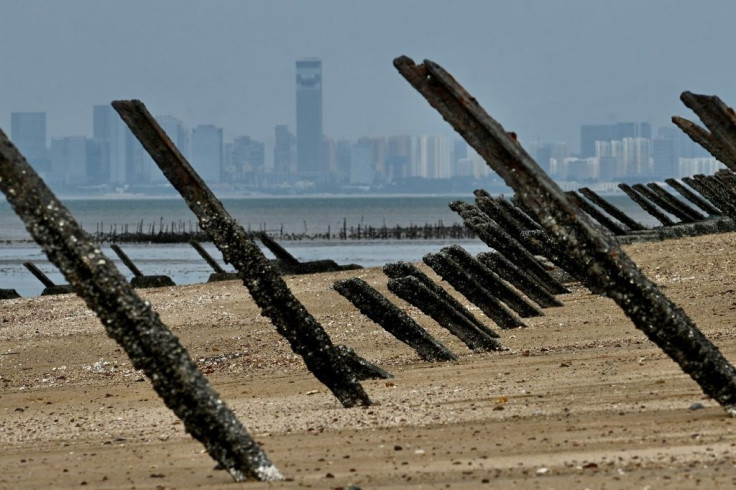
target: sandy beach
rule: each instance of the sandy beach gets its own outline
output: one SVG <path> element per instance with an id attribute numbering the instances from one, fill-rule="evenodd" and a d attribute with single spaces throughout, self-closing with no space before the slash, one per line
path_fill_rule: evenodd
<path id="1" fill-rule="evenodd" d="M 460 295 L 447 288 L 489 326 L 500 332 L 504 352 L 475 353 L 416 309 L 387 292 L 385 277 L 379 268 L 286 278 L 288 285 L 332 337 L 395 375 L 395 379 L 366 381 L 364 385 L 375 405 L 367 408 L 345 409 L 305 368 L 238 282 L 190 285 L 139 291 L 154 307 L 286 478 L 287 482 L 235 484 L 188 434 L 114 342 L 107 338 L 99 321 L 75 295 L 8 300 L 0 303 L 0 488 L 234 488 L 240 484 L 250 488 L 558 488 L 730 488 L 736 485 L 736 421 L 703 394 L 697 385 L 638 331 L 613 302 L 572 283 L 572 293 L 560 296 L 565 306 L 543 310 L 546 316 L 524 319 L 529 328 L 501 331 Z M 736 263 L 736 233 L 626 246 L 625 250 L 732 361 L 736 361 Z M 335 280 L 359 276 L 385 294 L 460 357 L 457 363 L 428 363 L 365 317 L 331 287 Z"/>

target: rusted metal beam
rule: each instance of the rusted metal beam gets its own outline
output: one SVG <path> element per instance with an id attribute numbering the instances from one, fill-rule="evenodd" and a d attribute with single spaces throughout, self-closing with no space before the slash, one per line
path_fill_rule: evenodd
<path id="1" fill-rule="evenodd" d="M 403 261 L 392 263 L 388 263 L 383 267 L 383 271 L 389 278 L 396 279 L 404 277 L 411 276 L 417 279 L 433 293 L 473 324 L 481 331 L 490 337 L 495 338 L 500 337 L 497 333 L 488 327 L 463 305 L 451 295 L 446 290 L 436 283 L 413 264 Z"/>
<path id="2" fill-rule="evenodd" d="M 655 182 L 651 182 L 646 185 L 647 187 L 663 200 L 663 202 L 667 202 L 673 209 L 677 209 L 679 215 L 685 216 L 692 222 L 696 222 L 705 219 L 706 217 L 694 209 L 689 206 L 684 202 L 676 198 Z"/>
<path id="3" fill-rule="evenodd" d="M 36 266 L 31 262 L 24 262 L 23 264 L 26 269 L 30 272 L 44 285 L 44 289 L 42 291 L 41 296 L 64 294 L 69 294 L 74 292 L 72 285 L 68 284 L 57 285 L 51 280 Z"/>
<path id="4" fill-rule="evenodd" d="M 422 359 L 429 362 L 436 362 L 457 360 L 456 356 L 405 313 L 359 277 L 335 282 L 333 288 L 352 303 L 365 315 L 399 340 L 413 348 Z"/>
<path id="5" fill-rule="evenodd" d="M 135 288 L 150 288 L 175 286 L 175 284 L 170 277 L 163 275 L 144 275 L 122 249 L 116 244 L 111 244 L 111 248 L 126 266 L 134 275 L 131 281 L 131 285 Z"/>
<path id="6" fill-rule="evenodd" d="M 144 372 L 165 404 L 182 420 L 185 430 L 202 443 L 210 455 L 237 481 L 252 479 L 273 481 L 282 479 L 281 474 L 200 372 L 178 339 L 164 324 L 148 302 L 140 298 L 114 265 L 76 222 L 70 213 L 57 199 L 5 135 L 0 130 L 0 188 L 15 211 L 25 223 L 26 228 L 48 257 L 61 271 L 77 293 L 100 319 L 108 335 L 118 343 L 130 358 L 133 368 Z"/>
<path id="7" fill-rule="evenodd" d="M 238 279 L 237 273 L 225 271 L 205 249 L 200 243 L 195 240 L 190 240 L 189 243 L 208 264 L 212 268 L 214 272 L 210 274 L 207 282 L 217 282 L 221 281 L 234 280 Z"/>
<path id="8" fill-rule="evenodd" d="M 682 309 L 664 296 L 656 285 L 645 276 L 625 253 L 613 238 L 597 231 L 585 216 L 567 200 L 563 192 L 544 172 L 514 139 L 510 138 L 502 126 L 490 117 L 474 98 L 441 67 L 429 60 L 418 66 L 410 58 L 402 57 L 393 61 L 398 70 L 442 115 L 471 145 L 504 180 L 570 256 L 579 260 L 589 280 L 605 290 L 607 295 L 615 301 L 638 328 L 642 331 L 696 381 L 703 391 L 723 406 L 729 414 L 736 415 L 736 370 L 717 348 L 702 333 Z"/>
<path id="9" fill-rule="evenodd" d="M 678 218 L 683 223 L 691 223 L 698 220 L 692 218 L 686 213 L 677 208 L 654 192 L 652 189 L 640 183 L 632 185 L 632 188 L 656 206 L 668 213 Z"/>
<path id="10" fill-rule="evenodd" d="M 496 252 L 484 252 L 477 255 L 477 259 L 488 268 L 518 289 L 543 308 L 562 306 L 563 305 L 555 296 L 551 294 L 533 278 L 502 255 Z"/>
<path id="11" fill-rule="evenodd" d="M 615 235 L 623 235 L 627 233 L 626 229 L 611 219 L 581 196 L 576 191 L 570 191 L 565 193 L 570 201 L 611 233 Z"/>
<path id="12" fill-rule="evenodd" d="M 674 178 L 668 178 L 664 181 L 679 193 L 686 199 L 700 208 L 711 216 L 718 216 L 723 214 L 723 212 L 710 203 L 707 199 L 696 194 Z"/>
<path id="13" fill-rule="evenodd" d="M 536 228 L 530 228 L 524 223 L 518 220 L 516 215 L 510 213 L 495 200 L 487 191 L 480 189 L 473 190 L 475 197 L 475 203 L 478 208 L 502 227 L 508 232 L 518 234 L 524 231 Z"/>
<path id="14" fill-rule="evenodd" d="M 535 221 L 522 210 L 503 196 L 499 196 L 495 199 L 497 203 L 517 220 L 524 225 L 525 228 L 529 230 L 543 230 L 542 226 Z"/>
<path id="15" fill-rule="evenodd" d="M 372 404 L 356 376 L 345 363 L 323 328 L 292 293 L 257 245 L 248 236 L 246 232 L 231 216 L 179 151 L 139 100 L 113 101 L 113 106 L 171 183 L 180 193 L 199 220 L 200 227 L 207 232 L 223 255 L 224 260 L 236 269 L 240 277 L 264 315 L 271 319 L 278 332 L 288 340 L 293 351 L 302 357 L 307 367 L 321 382 L 327 386 L 345 407 Z"/>
<path id="16" fill-rule="evenodd" d="M 697 175 L 690 177 L 683 177 L 682 181 L 708 199 L 710 202 L 721 210 L 723 214 L 732 218 L 736 217 L 736 207 L 726 199 L 723 199 L 719 190 L 713 187 L 703 175 L 702 181 Z"/>
<path id="17" fill-rule="evenodd" d="M 542 284 L 553 294 L 560 294 L 570 292 L 551 276 L 527 248 L 528 242 L 520 242 L 509 234 L 475 206 L 461 201 L 450 202 L 449 207 L 461 216 L 467 226 L 473 230 L 480 239 L 490 247 L 502 254 L 525 270 Z M 518 239 L 524 239 L 520 235 Z"/>
<path id="18" fill-rule="evenodd" d="M 466 273 L 486 290 L 522 318 L 526 318 L 539 316 L 543 316 L 542 312 L 518 294 L 515 290 L 510 287 L 494 272 L 486 267 L 468 252 L 458 245 L 452 245 L 441 249 L 441 252 L 457 263 Z"/>
<path id="19" fill-rule="evenodd" d="M 725 214 L 733 219 L 736 219 L 736 200 L 734 194 L 729 187 L 719 180 L 711 176 L 707 176 L 700 174 L 698 174 L 691 177 L 702 187 L 709 190 L 711 194 L 717 201 L 719 207 L 724 210 Z M 692 181 L 688 180 L 689 184 Z"/>
<path id="20" fill-rule="evenodd" d="M 629 185 L 624 183 L 619 183 L 618 187 L 623 191 L 637 204 L 646 212 L 652 216 L 665 226 L 671 226 L 675 224 L 669 217 L 657 208 L 654 204 L 650 202 L 643 196 Z"/>
<path id="21" fill-rule="evenodd" d="M 472 350 L 487 351 L 501 350 L 501 346 L 495 338 L 482 331 L 445 301 L 414 276 L 406 276 L 389 280 L 387 284 L 389 291 L 416 307 L 462 341 Z"/>
<path id="22" fill-rule="evenodd" d="M 275 257 L 288 267 L 293 267 L 295 268 L 301 265 L 300 261 L 297 259 L 267 234 L 265 233 L 259 233 L 258 237 L 265 246 L 273 253 Z"/>
<path id="23" fill-rule="evenodd" d="M 441 253 L 426 254 L 422 260 L 454 288 L 479 308 L 482 312 L 502 329 L 509 329 L 526 327 L 526 325 L 503 307 L 499 300 L 482 287 L 479 283 L 468 274 L 454 261 L 446 255 Z"/>
<path id="24" fill-rule="evenodd" d="M 208 264 L 214 271 L 215 273 L 222 274 L 227 273 L 208 252 L 202 246 L 198 241 L 194 240 L 190 240 L 189 243 Z"/>
<path id="25" fill-rule="evenodd" d="M 3 300 L 16 299 L 21 297 L 17 292 L 15 289 L 9 289 L 3 288 L 1 289 L 0 290 L 0 300 Z"/>
<path id="26" fill-rule="evenodd" d="M 732 109 L 724 103 L 716 96 L 706 96 L 686 91 L 681 94 L 680 100 L 699 117 L 707 129 L 703 128 L 688 120 L 677 116 L 672 117 L 672 121 L 694 141 L 702 146 L 731 170 L 736 171 L 736 115 Z"/>
<path id="27" fill-rule="evenodd" d="M 632 230 L 637 231 L 644 230 L 647 228 L 627 215 L 618 208 L 604 199 L 594 191 L 588 187 L 584 187 L 577 190 L 579 192 L 593 203 L 613 217 Z"/>

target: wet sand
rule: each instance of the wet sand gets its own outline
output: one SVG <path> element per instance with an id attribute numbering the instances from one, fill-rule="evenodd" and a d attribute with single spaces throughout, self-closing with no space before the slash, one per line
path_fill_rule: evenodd
<path id="1" fill-rule="evenodd" d="M 529 328 L 498 332 L 507 351 L 476 354 L 417 310 L 389 293 L 380 268 L 285 278 L 291 288 L 337 343 L 344 343 L 395 375 L 394 379 L 363 382 L 375 406 L 346 410 L 310 375 L 237 281 L 139 291 L 148 299 L 288 480 L 280 483 L 246 483 L 247 488 L 402 488 L 414 486 L 424 488 L 727 488 L 736 486 L 736 423 L 631 324 L 614 303 L 573 284 L 573 293 L 559 297 L 565 306 L 545 310 L 545 317 L 524 319 Z M 184 430 L 114 342 L 107 338 L 98 319 L 73 295 L 3 301 L 0 305 L 0 488 L 235 488 L 235 484 Z M 627 246 L 626 251 L 732 360 L 736 362 L 736 233 Z M 457 363 L 427 363 L 361 314 L 330 287 L 335 280 L 358 276 L 381 291 L 460 357 Z M 490 327 L 497 328 L 476 307 L 470 309 Z"/>

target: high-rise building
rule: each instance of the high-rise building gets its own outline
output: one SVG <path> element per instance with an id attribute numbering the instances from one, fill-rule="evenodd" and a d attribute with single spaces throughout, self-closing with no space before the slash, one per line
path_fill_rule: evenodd
<path id="1" fill-rule="evenodd" d="M 265 147 L 263 143 L 254 140 L 247 136 L 236 137 L 233 142 L 225 145 L 226 149 L 224 159 L 224 174 L 228 182 L 243 182 L 249 185 L 258 185 L 261 181 L 265 168 Z"/>
<path id="2" fill-rule="evenodd" d="M 274 172 L 281 174 L 292 174 L 296 172 L 296 138 L 289 130 L 287 125 L 277 125 L 275 126 L 274 161 Z"/>
<path id="3" fill-rule="evenodd" d="M 305 177 L 309 177 L 325 171 L 322 155 L 322 140 L 323 136 L 322 113 L 322 64 L 320 59 L 309 58 L 296 61 L 296 93 L 297 105 L 296 109 L 297 171 Z"/>
<path id="4" fill-rule="evenodd" d="M 595 141 L 601 141 L 622 140 L 626 138 L 638 138 L 651 139 L 651 125 L 647 123 L 622 122 L 608 125 L 585 125 L 581 126 L 581 150 L 580 154 L 581 158 L 587 158 L 595 156 Z"/>
<path id="5" fill-rule="evenodd" d="M 386 163 L 387 169 L 387 182 L 394 182 L 409 177 L 413 159 L 413 155 L 412 151 L 415 146 L 414 142 L 415 138 L 407 135 L 400 135 L 398 136 L 392 136 L 388 138 L 387 147 L 387 159 Z"/>
<path id="6" fill-rule="evenodd" d="M 72 137 L 55 138 L 51 140 L 50 153 L 51 166 L 50 179 L 52 183 L 67 185 L 83 185 L 87 183 L 88 149 L 88 139 L 83 136 L 70 136 Z"/>
<path id="7" fill-rule="evenodd" d="M 207 184 L 220 182 L 222 169 L 223 157 L 223 134 L 222 129 L 210 124 L 196 126 L 192 131 L 191 146 L 191 163 L 194 169 Z"/>
<path id="8" fill-rule="evenodd" d="M 114 109 L 109 105 L 94 105 L 93 110 L 93 140 L 101 146 L 100 159 L 91 165 L 96 166 L 106 166 L 98 173 L 109 176 L 109 183 L 120 185 L 128 183 L 128 171 L 126 146 L 130 144 L 127 140 L 130 132 Z"/>
<path id="9" fill-rule="evenodd" d="M 190 131 L 180 119 L 170 115 L 165 115 L 161 116 L 156 116 L 156 120 L 164 131 L 176 146 L 179 151 L 184 157 L 188 159 L 190 155 Z"/>
<path id="10" fill-rule="evenodd" d="M 37 172 L 43 175 L 50 171 L 50 166 L 47 153 L 46 138 L 46 112 L 13 112 L 11 115 L 11 139 L 15 145 Z"/>
<path id="11" fill-rule="evenodd" d="M 421 135 L 418 139 L 418 145 L 414 167 L 413 176 L 432 179 L 447 178 L 451 177 L 451 151 L 448 138 L 438 135 Z"/>

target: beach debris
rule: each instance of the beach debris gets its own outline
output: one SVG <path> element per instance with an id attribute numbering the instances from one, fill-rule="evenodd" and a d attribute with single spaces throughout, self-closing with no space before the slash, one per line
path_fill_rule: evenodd
<path id="1" fill-rule="evenodd" d="M 36 277 L 44 286 L 41 296 L 63 294 L 69 294 L 74 292 L 73 287 L 69 284 L 57 285 L 36 266 L 32 262 L 28 261 L 23 263 L 24 267 Z"/>
<path id="2" fill-rule="evenodd" d="M 361 311 L 360 312 L 379 325 L 392 335 L 402 342 L 413 348 L 422 359 L 429 362 L 448 361 L 457 360 L 456 356 L 399 308 L 388 300 L 376 290 L 360 278 L 352 278 L 335 282 L 332 287 Z"/>
<path id="3" fill-rule="evenodd" d="M 420 309 L 424 313 L 429 316 L 466 344 L 470 349 L 480 351 L 491 351 L 502 350 L 501 346 L 497 340 L 480 329 L 414 276 L 407 276 L 388 280 L 388 289 L 397 296 Z"/>
<path id="4" fill-rule="evenodd" d="M 233 266 L 257 305 L 261 308 L 262 314 L 270 319 L 280 334 L 288 340 L 293 351 L 303 359 L 308 369 L 334 394 L 344 407 L 371 405 L 371 401 L 356 376 L 344 361 L 324 329 L 293 294 L 258 246 L 232 217 L 179 151 L 140 100 L 119 100 L 112 103 L 115 109 L 171 183 L 179 192 L 198 219 L 201 227 L 211 236 L 214 243 L 222 253 L 225 261 Z"/>
<path id="5" fill-rule="evenodd" d="M 702 410 L 706 408 L 703 404 L 699 402 L 695 402 L 689 406 L 689 410 L 693 411 L 698 410 Z"/>
<path id="6" fill-rule="evenodd" d="M 496 273 L 486 267 L 468 252 L 458 245 L 453 245 L 442 248 L 440 252 L 454 261 L 476 282 L 484 289 L 517 314 L 522 318 L 526 318 L 539 316 L 543 316 L 542 312 L 521 296 L 504 282 Z"/>
<path id="7" fill-rule="evenodd" d="M 237 273 L 225 271 L 216 261 L 204 248 L 197 240 L 190 240 L 189 243 L 208 264 L 215 271 L 209 275 L 208 282 L 214 282 L 239 279 Z"/>
<path id="8" fill-rule="evenodd" d="M 131 285 L 135 288 L 150 288 L 175 286 L 174 282 L 169 276 L 163 275 L 144 275 L 137 267 L 134 263 L 117 244 L 111 244 L 110 247 L 133 274 L 134 276 L 131 281 Z"/>
<path id="9" fill-rule="evenodd" d="M 58 267 L 77 293 L 100 319 L 108 335 L 116 341 L 128 355 L 134 368 L 143 371 L 164 403 L 182 420 L 185 430 L 202 443 L 210 456 L 223 466 L 236 481 L 251 479 L 266 481 L 282 480 L 282 475 L 201 373 L 177 338 L 164 324 L 148 302 L 139 297 L 115 266 L 76 222 L 70 213 L 57 199 L 4 133 L 0 129 L 0 188 L 18 216 L 23 220 L 29 233 L 42 248 L 50 261 Z"/>
<path id="10" fill-rule="evenodd" d="M 432 292 L 470 322 L 487 335 L 493 338 L 497 338 L 498 334 L 489 328 L 470 311 L 444 289 L 430 278 L 416 266 L 411 263 L 403 261 L 385 264 L 382 271 L 390 278 L 395 279 L 411 276 L 418 280 Z"/>
<path id="11" fill-rule="evenodd" d="M 512 329 L 526 326 L 523 322 L 503 307 L 499 300 L 485 289 L 458 264 L 444 253 L 430 253 L 423 257 L 424 263 L 431 267 L 435 272 L 472 303 L 479 308 L 482 312 L 502 329 Z"/>
<path id="12" fill-rule="evenodd" d="M 625 253 L 614 238 L 598 231 L 591 223 L 566 197 L 563 192 L 544 172 L 524 150 L 516 139 L 511 137 L 498 122 L 491 118 L 472 96 L 440 66 L 428 60 L 418 66 L 409 58 L 403 56 L 394 60 L 394 65 L 410 84 L 453 126 L 487 163 L 515 191 L 516 196 L 569 256 L 579 261 L 589 281 L 606 291 L 606 295 L 615 301 L 639 329 L 694 379 L 705 393 L 716 400 L 730 415 L 736 415 L 736 370 L 712 342 L 708 340 L 689 317 L 660 291 L 657 285 L 648 279 Z M 731 130 L 736 130 L 731 110 L 729 122 Z M 724 104 L 720 112 L 727 112 Z"/>
<path id="13" fill-rule="evenodd" d="M 719 183 L 710 180 L 703 175 L 694 175 L 690 177 L 683 177 L 682 181 L 708 199 L 713 204 L 717 207 L 727 216 L 732 218 L 736 217 L 736 206 L 730 200 L 722 185 L 715 185 Z"/>

